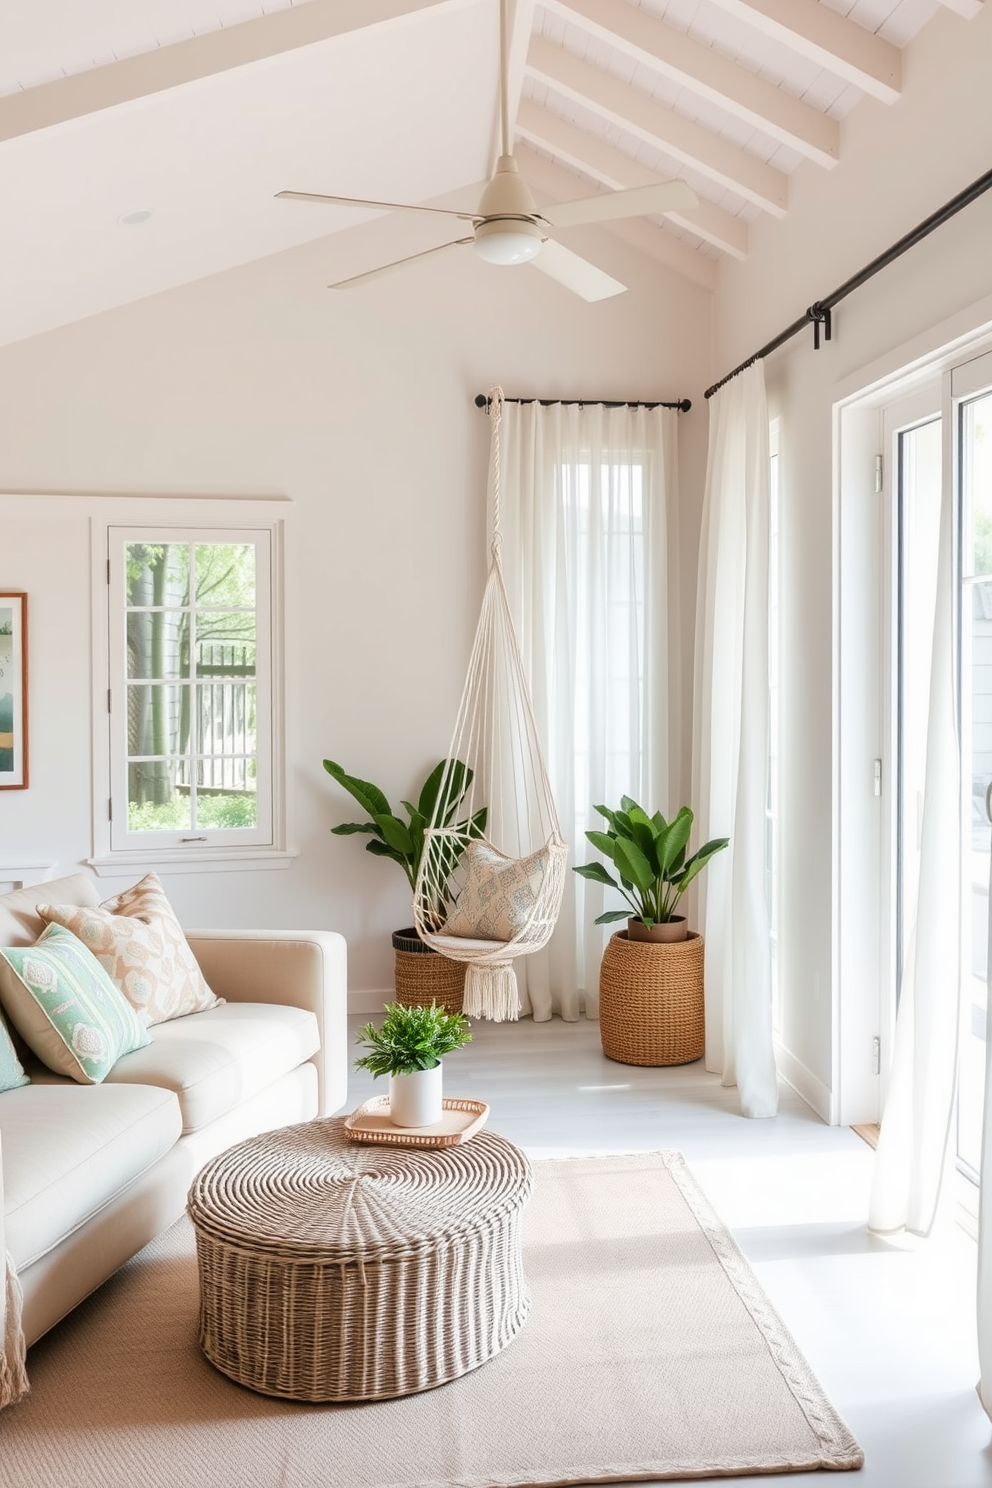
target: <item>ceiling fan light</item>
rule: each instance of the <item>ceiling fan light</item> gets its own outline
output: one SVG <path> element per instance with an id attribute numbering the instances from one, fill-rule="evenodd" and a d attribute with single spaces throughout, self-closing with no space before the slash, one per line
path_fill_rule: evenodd
<path id="1" fill-rule="evenodd" d="M 509 265 L 526 262 L 536 257 L 542 247 L 543 235 L 539 226 L 535 223 L 519 220 L 500 220 L 480 223 L 476 228 L 474 243 L 477 254 L 487 262 L 498 265 Z"/>

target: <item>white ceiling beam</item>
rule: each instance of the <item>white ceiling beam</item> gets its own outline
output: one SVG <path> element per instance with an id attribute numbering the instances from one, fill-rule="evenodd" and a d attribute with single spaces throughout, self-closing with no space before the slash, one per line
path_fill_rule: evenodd
<path id="1" fill-rule="evenodd" d="M 983 10 L 984 0 L 937 0 L 941 5 L 966 19 L 972 19 Z"/>
<path id="2" fill-rule="evenodd" d="M 657 184 L 662 178 L 607 142 L 592 135 L 529 100 L 522 100 L 517 119 L 517 134 L 614 190 Z M 663 214 L 670 220 L 740 260 L 746 258 L 748 250 L 748 229 L 745 221 L 708 202 L 700 202 L 697 207 L 685 210 L 673 210 Z"/>
<path id="3" fill-rule="evenodd" d="M 527 58 L 527 73 L 553 90 L 687 166 L 779 218 L 785 216 L 788 199 L 787 176 L 677 112 L 624 83 L 620 78 L 593 66 L 540 36 L 533 36 Z"/>
<path id="4" fill-rule="evenodd" d="M 508 111 L 512 132 L 512 128 L 522 93 L 528 47 L 533 30 L 533 19 L 537 0 L 512 0 L 507 70 L 508 80 Z"/>
<path id="5" fill-rule="evenodd" d="M 704 289 L 712 292 L 716 287 L 718 268 L 716 261 L 702 254 L 688 244 L 644 220 L 632 219 L 598 224 L 595 230 L 608 232 L 629 243 L 643 253 Z M 559 202 L 573 199 L 582 188 L 582 181 L 574 175 L 525 146 L 516 152 L 522 173 L 541 199 Z"/>
<path id="6" fill-rule="evenodd" d="M 462 6 L 467 0 L 308 0 L 261 16 L 15 93 L 0 97 L 0 141 L 28 134 L 191 82 L 358 30 L 399 21 L 418 12 Z"/>
<path id="7" fill-rule="evenodd" d="M 621 0 L 542 0 L 546 9 L 650 69 L 669 78 L 774 139 L 823 166 L 832 167 L 839 160 L 840 132 L 838 121 L 822 113 L 643 10 Z"/>
<path id="8" fill-rule="evenodd" d="M 901 95 L 901 49 L 816 0 L 711 0 L 721 9 L 763 34 L 885 103 L 895 103 Z"/>

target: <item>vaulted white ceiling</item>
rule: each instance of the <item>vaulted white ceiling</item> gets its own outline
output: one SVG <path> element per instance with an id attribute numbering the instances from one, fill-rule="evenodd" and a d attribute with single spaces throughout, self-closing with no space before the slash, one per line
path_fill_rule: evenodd
<path id="1" fill-rule="evenodd" d="M 374 215 L 366 210 L 274 200 L 284 188 L 414 203 L 443 200 L 474 208 L 498 148 L 498 0 L 30 0 L 0 0 L 0 344 L 319 238 L 330 238 L 329 271 L 337 235 Z M 560 200 L 680 176 L 697 192 L 697 208 L 618 223 L 610 229 L 697 283 L 712 287 L 720 256 L 746 257 L 750 223 L 762 212 L 781 218 L 789 209 L 789 176 L 803 160 L 829 171 L 841 157 L 842 119 L 867 95 L 888 105 L 900 98 L 903 48 L 943 4 L 966 21 L 984 0 L 517 0 L 511 8 L 509 71 L 513 145 L 523 172 L 543 199 Z M 395 213 L 395 257 L 429 245 L 421 219 Z M 152 214 L 137 226 L 119 220 L 140 209 Z"/>

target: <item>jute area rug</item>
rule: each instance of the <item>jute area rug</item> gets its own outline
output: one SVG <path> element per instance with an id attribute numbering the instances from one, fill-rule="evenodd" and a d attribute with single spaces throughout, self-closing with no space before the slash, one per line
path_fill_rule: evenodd
<path id="1" fill-rule="evenodd" d="M 30 1395 L 0 1416 L 0 1480 L 16 1488 L 351 1488 L 482 1488 L 657 1480 L 860 1467 L 863 1455 L 762 1292 L 735 1242 L 714 1215 L 677 1152 L 536 1162 L 535 1190 L 526 1213 L 525 1267 L 534 1307 L 521 1335 L 498 1357 L 453 1383 L 401 1400 L 352 1406 L 293 1404 L 256 1395 L 216 1373 L 198 1352 L 196 1250 L 189 1221 L 181 1220 L 29 1352 Z"/>

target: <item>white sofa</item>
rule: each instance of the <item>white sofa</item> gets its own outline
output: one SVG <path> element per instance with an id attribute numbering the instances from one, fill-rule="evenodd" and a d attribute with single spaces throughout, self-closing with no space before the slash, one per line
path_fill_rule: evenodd
<path id="1" fill-rule="evenodd" d="M 344 938 L 333 932 L 191 931 L 186 935 L 207 981 L 224 1005 L 153 1026 L 151 1044 L 121 1058 L 102 1085 L 82 1085 L 28 1063 L 31 1084 L 0 1093 L 0 1256 L 6 1247 L 23 1290 L 23 1330 L 30 1345 L 149 1241 L 182 1214 L 191 1181 L 205 1161 L 232 1144 L 261 1131 L 331 1113 L 343 1106 L 347 1096 L 346 953 Z M 101 897 L 91 876 L 78 874 L 0 897 L 0 945 L 31 945 L 45 927 L 34 909 L 38 903 L 96 905 Z"/>

